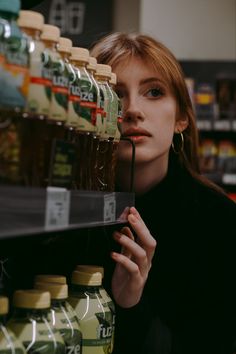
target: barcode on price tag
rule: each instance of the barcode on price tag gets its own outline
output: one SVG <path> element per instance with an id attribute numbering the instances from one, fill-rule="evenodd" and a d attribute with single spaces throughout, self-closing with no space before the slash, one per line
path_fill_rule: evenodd
<path id="1" fill-rule="evenodd" d="M 111 194 L 104 195 L 104 222 L 114 222 L 116 218 L 116 203 L 115 194 L 111 193 Z"/>
<path id="2" fill-rule="evenodd" d="M 46 202 L 45 225 L 45 229 L 50 230 L 66 227 L 69 225 L 70 200 L 70 191 L 64 188 L 52 187 L 48 187 L 47 190 Z"/>

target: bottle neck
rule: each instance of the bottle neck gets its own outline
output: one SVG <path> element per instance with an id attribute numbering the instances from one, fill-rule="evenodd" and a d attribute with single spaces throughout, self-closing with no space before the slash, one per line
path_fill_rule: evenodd
<path id="1" fill-rule="evenodd" d="M 34 40 L 38 40 L 36 41 L 40 40 L 41 31 L 36 29 L 28 28 L 24 27 L 20 27 L 20 28 L 22 31 L 23 32 L 27 35 L 34 39 Z"/>
<path id="2" fill-rule="evenodd" d="M 48 316 L 49 312 L 49 308 L 43 309 L 31 309 L 19 308 L 15 308 L 13 316 L 14 318 L 18 318 L 20 319 L 33 317 L 36 319 L 40 320 L 40 318 L 47 316 Z"/>
<path id="3" fill-rule="evenodd" d="M 54 51 L 57 51 L 57 42 L 56 42 L 49 40 L 43 40 L 45 47 Z"/>
<path id="4" fill-rule="evenodd" d="M 61 56 L 61 57 L 63 60 L 68 62 L 70 58 L 70 53 L 66 52 L 58 51 Z"/>

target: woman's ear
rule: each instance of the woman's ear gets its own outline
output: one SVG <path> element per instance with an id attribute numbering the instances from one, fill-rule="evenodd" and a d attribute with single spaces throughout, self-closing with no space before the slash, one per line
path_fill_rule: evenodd
<path id="1" fill-rule="evenodd" d="M 188 120 L 186 119 L 178 119 L 175 124 L 175 130 L 174 128 L 175 133 L 180 133 L 184 131 L 188 126 Z"/>

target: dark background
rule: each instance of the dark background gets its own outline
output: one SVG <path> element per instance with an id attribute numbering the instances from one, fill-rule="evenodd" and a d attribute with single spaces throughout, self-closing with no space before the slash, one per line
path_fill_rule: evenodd
<path id="1" fill-rule="evenodd" d="M 112 31 L 113 1 L 111 0 L 48 0 L 41 1 L 37 0 L 25 1 L 27 0 L 21 0 L 21 9 L 29 9 L 37 11 L 43 14 L 45 18 L 45 23 L 58 26 L 61 30 L 61 36 L 69 38 L 73 41 L 73 46 L 85 47 L 89 47 L 99 38 Z"/>

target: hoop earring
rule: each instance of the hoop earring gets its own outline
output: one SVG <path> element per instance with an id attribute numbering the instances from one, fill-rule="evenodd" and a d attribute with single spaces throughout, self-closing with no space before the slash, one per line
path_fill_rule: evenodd
<path id="1" fill-rule="evenodd" d="M 173 150 L 175 154 L 181 154 L 179 153 L 183 152 L 184 148 L 184 137 L 182 132 L 180 132 L 177 134 L 174 135 L 179 135 L 181 140 L 180 141 L 178 144 L 178 148 L 177 150 L 174 142 L 174 137 L 173 140 L 171 145 Z"/>

